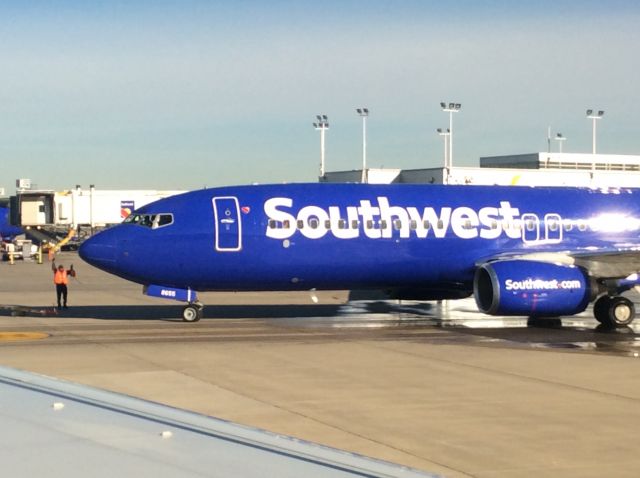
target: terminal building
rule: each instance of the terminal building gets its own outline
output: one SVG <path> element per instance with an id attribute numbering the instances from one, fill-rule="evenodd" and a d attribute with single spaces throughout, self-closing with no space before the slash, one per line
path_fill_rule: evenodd
<path id="1" fill-rule="evenodd" d="M 18 179 L 16 183 L 17 190 L 15 195 L 8 198 L 10 223 L 23 229 L 28 238 L 38 243 L 47 242 L 54 244 L 59 242 L 71 232 L 74 238 L 68 245 L 75 245 L 95 232 L 123 221 L 133 210 L 160 199 L 184 192 L 184 191 L 135 190 L 99 190 L 92 186 L 87 189 L 80 186 L 68 190 L 58 191 L 34 188 L 29 179 Z"/>
<path id="2" fill-rule="evenodd" d="M 480 157 L 480 167 L 442 167 L 419 169 L 386 169 L 368 168 L 363 175 L 363 170 L 328 172 L 318 179 L 322 182 L 366 182 L 374 184 L 408 183 L 417 184 L 462 184 L 485 185 L 546 186 L 565 186 L 605 188 L 616 187 L 640 187 L 640 155 L 619 155 L 545 152 L 502 156 Z"/>

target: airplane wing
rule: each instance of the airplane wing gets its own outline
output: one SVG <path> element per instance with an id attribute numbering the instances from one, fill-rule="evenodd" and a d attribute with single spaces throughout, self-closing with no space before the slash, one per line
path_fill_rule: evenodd
<path id="1" fill-rule="evenodd" d="M 628 249 L 604 250 L 593 251 L 585 250 L 558 252 L 542 252 L 526 254 L 508 254 L 491 257 L 478 263 L 479 264 L 496 260 L 509 259 L 519 259 L 579 266 L 587 270 L 591 276 L 599 279 L 616 278 L 624 278 L 640 271 L 640 250 L 633 248 Z"/>
<path id="2" fill-rule="evenodd" d="M 267 476 L 290 477 L 310 476 L 319 477 L 420 477 L 435 476 L 402 466 L 369 458 L 316 444 L 126 396 L 0 366 L 0 448 L 3 476 L 22 477 L 42 476 L 71 478 L 76 477 L 150 476 L 161 477 L 260 477 Z"/>
<path id="3" fill-rule="evenodd" d="M 640 251 L 636 250 L 628 251 L 616 251 L 600 253 L 577 253 L 573 255 L 576 265 L 580 266 L 586 269 L 594 276 L 600 278 L 623 278 L 640 271 Z"/>

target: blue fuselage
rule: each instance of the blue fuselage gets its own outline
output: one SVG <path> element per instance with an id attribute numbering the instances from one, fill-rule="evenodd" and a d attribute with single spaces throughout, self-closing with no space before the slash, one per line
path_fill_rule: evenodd
<path id="1" fill-rule="evenodd" d="M 197 290 L 392 289 L 417 293 L 426 299 L 470 294 L 476 265 L 494 257 L 534 253 L 572 251 L 610 251 L 640 247 L 640 191 L 626 190 L 604 192 L 591 189 L 414 185 L 292 184 L 218 188 L 196 191 L 157 201 L 135 212 L 133 221 L 109 229 L 86 242 L 80 250 L 84 260 L 134 282 Z"/>

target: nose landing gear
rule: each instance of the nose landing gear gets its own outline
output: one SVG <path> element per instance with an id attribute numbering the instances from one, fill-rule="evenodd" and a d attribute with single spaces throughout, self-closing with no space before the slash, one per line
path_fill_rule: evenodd
<path id="1" fill-rule="evenodd" d="M 200 302 L 193 302 L 184 307 L 182 317 L 183 317 L 183 321 L 188 322 L 197 322 L 202 318 L 204 305 Z"/>

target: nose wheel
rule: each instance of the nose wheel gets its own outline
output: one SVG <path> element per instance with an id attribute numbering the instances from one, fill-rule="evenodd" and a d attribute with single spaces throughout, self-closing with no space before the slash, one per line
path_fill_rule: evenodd
<path id="1" fill-rule="evenodd" d="M 183 309 L 182 318 L 183 316 L 183 321 L 188 322 L 195 322 L 199 321 L 202 317 L 203 313 L 203 309 L 204 307 L 202 303 L 198 302 L 190 303 Z"/>

